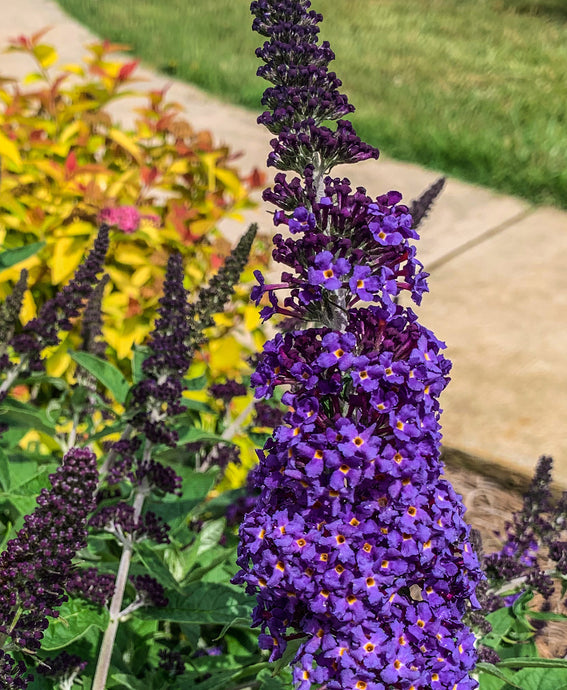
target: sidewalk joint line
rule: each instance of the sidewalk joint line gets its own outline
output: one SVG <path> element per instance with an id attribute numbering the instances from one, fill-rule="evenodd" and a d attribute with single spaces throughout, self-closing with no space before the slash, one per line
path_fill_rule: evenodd
<path id="1" fill-rule="evenodd" d="M 465 242 L 441 257 L 432 261 L 425 267 L 428 273 L 444 265 L 453 259 L 473 248 L 479 245 L 533 214 L 538 208 L 534 206 L 523 211 L 492 228 L 491 228 L 474 238 Z"/>

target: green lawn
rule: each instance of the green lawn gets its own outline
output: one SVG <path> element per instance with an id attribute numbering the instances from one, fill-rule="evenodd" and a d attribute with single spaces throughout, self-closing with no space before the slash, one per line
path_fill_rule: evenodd
<path id="1" fill-rule="evenodd" d="M 330 0 L 312 0 L 313 7 L 324 14 L 321 37 L 330 41 L 337 58 L 332 67 L 343 81 L 345 91 L 357 109 L 352 118 L 361 136 L 394 158 L 410 161 L 540 203 L 552 203 L 567 209 L 567 0 Z M 253 52 L 263 39 L 250 31 L 249 0 L 59 0 L 62 7 L 103 37 L 130 44 L 134 52 L 146 62 L 230 100 L 258 111 L 261 94 L 267 83 L 254 75 L 260 63 Z"/>

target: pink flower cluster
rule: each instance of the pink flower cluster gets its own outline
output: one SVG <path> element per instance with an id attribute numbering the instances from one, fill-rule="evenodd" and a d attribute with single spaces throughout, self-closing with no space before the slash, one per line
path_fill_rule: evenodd
<path id="1" fill-rule="evenodd" d="M 111 226 L 115 226 L 127 234 L 132 234 L 138 230 L 142 219 L 146 219 L 157 225 L 160 221 L 159 215 L 151 214 L 141 214 L 135 206 L 126 205 L 112 208 L 108 207 L 104 208 L 100 214 L 100 221 L 106 223 Z"/>

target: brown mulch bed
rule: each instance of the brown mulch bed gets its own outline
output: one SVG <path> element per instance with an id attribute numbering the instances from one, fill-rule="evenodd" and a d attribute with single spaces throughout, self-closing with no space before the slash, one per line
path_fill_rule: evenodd
<path id="1" fill-rule="evenodd" d="M 467 510 L 466 516 L 467 522 L 481 533 L 485 552 L 489 553 L 499 549 L 501 545 L 498 533 L 504 534 L 506 521 L 511 519 L 513 513 L 521 508 L 523 494 L 529 485 L 530 477 L 512 474 L 501 467 L 495 467 L 481 460 L 452 449 L 445 449 L 443 455 L 446 466 L 446 477 L 462 497 Z M 567 622 L 556 622 L 550 621 L 537 636 L 536 641 L 540 655 L 550 658 L 566 656 L 567 648 Z M 552 602 L 552 611 L 556 612 L 567 613 L 567 608 L 561 599 L 560 592 L 556 592 Z M 556 494 L 561 492 L 561 487 L 554 487 Z"/>

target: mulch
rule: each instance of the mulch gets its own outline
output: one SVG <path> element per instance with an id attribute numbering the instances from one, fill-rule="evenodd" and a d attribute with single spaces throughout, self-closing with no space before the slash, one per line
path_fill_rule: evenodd
<path id="1" fill-rule="evenodd" d="M 454 449 L 445 448 L 442 456 L 446 466 L 445 475 L 462 497 L 467 510 L 466 517 L 467 522 L 481 533 L 485 554 L 499 549 L 502 543 L 500 536 L 505 534 L 505 523 L 511 520 L 513 512 L 518 511 L 522 505 L 522 497 L 529 485 L 530 477 L 514 473 L 507 469 L 468 455 Z M 551 621 L 537 634 L 536 643 L 541 655 L 548 658 L 563 657 L 567 654 L 567 622 L 555 622 Z M 551 611 L 567 614 L 567 608 L 557 590 L 551 602 Z M 563 487 L 553 486 L 553 493 L 560 494 Z M 538 607 L 538 600 L 534 599 L 534 607 Z"/>

